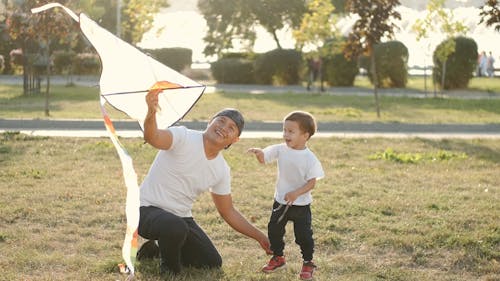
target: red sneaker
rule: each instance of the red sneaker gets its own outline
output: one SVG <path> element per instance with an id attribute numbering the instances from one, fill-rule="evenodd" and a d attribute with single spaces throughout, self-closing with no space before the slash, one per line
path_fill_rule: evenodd
<path id="1" fill-rule="evenodd" d="M 313 278 L 313 273 L 316 267 L 312 261 L 308 261 L 310 262 L 304 262 L 302 268 L 300 275 L 300 279 L 303 280 L 312 280 Z"/>
<path id="2" fill-rule="evenodd" d="M 262 269 L 263 272 L 267 273 L 271 273 L 279 269 L 285 268 L 286 264 L 286 262 L 284 256 L 273 256 L 270 260 Z"/>

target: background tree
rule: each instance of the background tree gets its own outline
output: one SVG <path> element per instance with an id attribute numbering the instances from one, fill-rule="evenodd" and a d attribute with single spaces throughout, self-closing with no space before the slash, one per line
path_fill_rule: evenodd
<path id="1" fill-rule="evenodd" d="M 374 84 L 374 94 L 376 107 L 377 117 L 380 117 L 380 108 L 378 96 L 378 83 L 374 51 L 373 52 L 374 45 L 380 43 L 383 37 L 392 38 L 396 25 L 390 21 L 396 19 L 401 19 L 401 15 L 393 9 L 400 4 L 399 0 L 346 0 L 346 11 L 357 15 L 359 18 L 355 23 L 344 47 L 344 52 L 347 58 L 356 58 L 363 54 L 369 56 L 371 61 L 371 68 Z"/>
<path id="2" fill-rule="evenodd" d="M 70 1 L 67 5 L 86 14 L 104 28 L 115 34 L 117 33 L 117 17 L 118 1 L 121 1 L 121 10 L 119 11 L 121 15 L 120 36 L 124 41 L 135 44 L 141 41 L 143 34 L 151 29 L 153 25 L 154 16 L 159 12 L 161 8 L 169 7 L 168 0 L 82 0 L 80 1 Z"/>
<path id="3" fill-rule="evenodd" d="M 2 56 L 4 60 L 4 67 L 0 73 L 4 73 L 6 74 L 11 73 L 10 51 L 16 48 L 12 40 L 10 40 L 9 29 L 8 31 L 7 20 L 9 15 L 8 8 L 11 8 L 7 6 L 9 2 L 4 0 L 0 2 L 0 56 Z"/>
<path id="4" fill-rule="evenodd" d="M 329 42 L 338 42 L 334 39 L 339 37 L 336 25 L 337 20 L 336 15 L 333 14 L 335 9 L 330 0 L 312 0 L 308 2 L 307 11 L 303 16 L 301 23 L 298 29 L 293 30 L 293 36 L 296 42 L 296 49 L 302 51 L 306 51 L 305 56 L 308 68 L 308 90 L 314 82 L 316 74 L 320 76 L 321 90 L 323 90 L 323 68 L 324 58 L 330 54 L 334 54 L 336 44 L 326 44 Z M 321 61 L 318 63 L 319 69 L 314 69 L 314 59 Z"/>
<path id="5" fill-rule="evenodd" d="M 311 0 L 308 4 L 307 8 L 308 10 L 303 16 L 301 23 L 298 29 L 293 30 L 293 36 L 296 41 L 296 49 L 303 50 L 305 49 L 314 53 L 319 53 L 326 42 L 334 39 L 339 36 L 336 26 L 337 20 L 333 13 L 335 9 L 330 0 Z M 323 53 L 321 55 L 325 55 L 328 53 Z"/>
<path id="6" fill-rule="evenodd" d="M 305 4 L 304 0 L 255 0 L 251 1 L 243 0 L 199 0 L 198 6 L 206 21 L 208 26 L 207 35 L 203 38 L 207 44 L 204 51 L 206 56 L 217 55 L 233 48 L 235 42 L 249 50 L 253 47 L 256 37 L 256 29 L 259 25 L 266 29 L 273 37 L 279 50 L 281 48 L 281 44 L 277 35 L 277 31 L 287 26 L 296 28 L 300 23 L 302 16 L 305 11 Z"/>
<path id="7" fill-rule="evenodd" d="M 459 21 L 454 21 L 453 12 L 445 10 L 444 7 L 445 0 L 430 0 L 427 5 L 427 13 L 425 19 L 418 19 L 413 26 L 413 28 L 417 33 L 417 40 L 424 38 L 428 38 L 428 34 L 438 28 L 446 37 L 443 46 L 437 50 L 436 57 L 438 61 L 442 64 L 441 82 L 440 90 L 444 89 L 445 78 L 446 74 L 446 62 L 449 56 L 455 52 L 456 46 L 455 40 L 447 40 L 459 35 L 463 34 L 469 29 Z M 437 77 L 434 74 L 433 77 Z M 434 96 L 436 96 L 435 92 Z"/>
<path id="8" fill-rule="evenodd" d="M 486 3 L 482 6 L 481 7 L 480 18 L 481 16 L 480 24 L 485 23 L 487 27 L 488 26 L 494 26 L 495 30 L 500 32 L 500 2 L 497 0 L 486 0 Z"/>
<path id="9" fill-rule="evenodd" d="M 332 5 L 336 8 L 335 9 L 334 13 L 341 14 L 345 13 L 345 0 L 331 0 Z"/>
<path id="10" fill-rule="evenodd" d="M 277 32 L 285 27 L 289 26 L 293 28 L 298 26 L 300 24 L 302 16 L 306 10 L 305 9 L 304 0 L 260 0 L 256 1 L 245 1 L 250 5 L 255 21 L 267 30 L 267 32 L 271 34 L 276 43 L 278 49 L 282 48 L 277 35 Z"/>
<path id="11" fill-rule="evenodd" d="M 220 56 L 222 52 L 229 50 L 233 48 L 233 41 L 238 41 L 242 48 L 250 50 L 255 40 L 256 36 L 255 32 L 253 28 L 254 23 L 249 9 L 243 9 L 248 5 L 248 1 L 240 0 L 199 0 L 198 6 L 207 23 L 208 29 L 203 41 L 207 43 L 204 50 L 204 54 L 208 56 L 216 55 Z"/>
<path id="12" fill-rule="evenodd" d="M 164 0 L 123 0 L 122 9 L 121 34 L 122 39 L 130 43 L 135 44 L 141 41 L 143 34 L 151 29 L 153 25 L 154 16 L 159 12 L 160 8 L 168 7 L 168 1 Z"/>
<path id="13" fill-rule="evenodd" d="M 39 75 L 41 71 L 40 67 L 44 66 L 47 79 L 45 95 L 45 115 L 49 117 L 49 103 L 51 62 L 50 58 L 54 50 L 63 45 L 71 44 L 74 40 L 76 32 L 76 24 L 66 14 L 60 13 L 49 13 L 31 14 L 31 8 L 38 7 L 50 2 L 49 0 L 20 0 L 12 2 L 10 7 L 12 12 L 7 20 L 10 36 L 16 44 L 21 48 L 23 56 L 23 81 L 25 95 L 35 89 L 39 89 Z M 35 84 L 32 83 L 35 76 Z"/>

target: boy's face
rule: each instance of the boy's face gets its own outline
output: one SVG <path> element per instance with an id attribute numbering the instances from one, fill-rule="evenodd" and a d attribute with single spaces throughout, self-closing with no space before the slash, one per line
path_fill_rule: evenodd
<path id="1" fill-rule="evenodd" d="M 307 141 L 309 137 L 309 133 L 301 131 L 298 122 L 288 120 L 284 122 L 283 129 L 283 137 L 288 147 L 299 150 L 304 149 L 306 145 Z"/>

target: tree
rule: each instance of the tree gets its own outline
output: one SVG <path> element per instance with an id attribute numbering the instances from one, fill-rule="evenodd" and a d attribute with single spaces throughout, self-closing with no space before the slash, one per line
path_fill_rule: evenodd
<path id="1" fill-rule="evenodd" d="M 10 38 L 7 22 L 9 12 L 8 11 L 7 2 L 3 0 L 0 4 L 0 56 L 2 56 L 4 60 L 4 67 L 0 73 L 10 73 L 11 69 L 10 54 L 9 56 L 10 51 L 16 48 L 14 44 Z"/>
<path id="2" fill-rule="evenodd" d="M 482 6 L 481 7 L 480 18 L 481 16 L 480 24 L 485 23 L 487 27 L 488 26 L 494 26 L 495 30 L 500 32 L 500 2 L 497 0 L 486 0 L 486 3 Z"/>
<path id="3" fill-rule="evenodd" d="M 336 26 L 337 19 L 332 15 L 335 9 L 330 0 L 311 0 L 308 4 L 308 12 L 304 14 L 299 28 L 293 31 L 293 37 L 295 37 L 297 49 L 302 50 L 305 48 L 311 50 L 316 53 L 320 51 L 327 41 L 332 40 L 338 36 Z"/>
<path id="4" fill-rule="evenodd" d="M 151 29 L 153 24 L 154 16 L 158 13 L 161 8 L 168 7 L 169 5 L 167 0 L 81 0 L 83 1 L 70 1 L 69 5 L 84 12 L 104 28 L 112 33 L 117 34 L 117 14 L 121 14 L 120 31 L 120 36 L 124 41 L 135 44 L 141 41 L 143 34 Z M 117 11 L 119 1 L 121 2 L 121 10 Z"/>
<path id="5" fill-rule="evenodd" d="M 143 34 L 151 29 L 153 25 L 153 21 L 155 14 L 157 14 L 162 7 L 168 7 L 168 2 L 165 0 L 124 0 L 122 11 L 121 34 L 122 39 L 130 43 L 135 44 L 141 41 Z"/>
<path id="6" fill-rule="evenodd" d="M 346 5 L 346 11 L 350 12 L 359 16 L 359 19 L 356 21 L 344 47 L 344 54 L 350 59 L 359 57 L 362 54 L 369 56 L 371 61 L 371 68 L 374 84 L 374 93 L 377 115 L 380 118 L 380 108 L 377 89 L 378 89 L 378 83 L 374 51 L 374 45 L 380 43 L 383 37 L 392 38 L 396 25 L 390 19 L 401 19 L 401 15 L 393 9 L 400 4 L 399 0 L 347 0 Z"/>
<path id="7" fill-rule="evenodd" d="M 305 49 L 307 50 L 306 56 L 309 73 L 308 90 L 318 75 L 320 78 L 321 90 L 323 90 L 323 61 L 325 57 L 335 52 L 335 48 L 337 44 L 333 44 L 330 42 L 336 42 L 335 38 L 339 37 L 336 26 L 337 19 L 334 13 L 335 9 L 330 0 L 310 0 L 307 6 L 308 11 L 304 14 L 299 28 L 292 31 L 296 42 L 296 48 L 302 51 Z"/>
<path id="8" fill-rule="evenodd" d="M 198 6 L 206 21 L 208 26 L 207 35 L 203 38 L 207 44 L 204 51 L 204 55 L 219 55 L 223 52 L 234 48 L 233 44 L 236 40 L 244 48 L 251 49 L 255 41 L 256 37 L 255 29 L 259 26 L 264 27 L 273 37 L 279 50 L 281 45 L 277 35 L 277 31 L 287 26 L 296 27 L 300 24 L 301 17 L 305 11 L 305 5 L 304 0 L 254 0 L 250 1 L 244 0 L 199 0 Z"/>
<path id="9" fill-rule="evenodd" d="M 44 66 L 47 79 L 45 95 L 45 115 L 49 117 L 50 70 L 51 61 L 50 59 L 53 52 L 58 46 L 74 43 L 76 24 L 66 14 L 60 13 L 48 13 L 32 14 L 30 10 L 53 1 L 47 0 L 20 0 L 12 3 L 10 7 L 12 12 L 7 19 L 10 36 L 22 50 L 23 58 L 23 83 L 24 93 L 26 94 L 34 89 L 39 89 L 39 73 L 42 72 L 41 66 Z M 33 88 L 33 80 L 35 80 L 35 88 Z"/>
<path id="10" fill-rule="evenodd" d="M 331 0 L 331 4 L 335 7 L 334 13 L 341 14 L 345 13 L 345 0 Z"/>
<path id="11" fill-rule="evenodd" d="M 276 32 L 287 26 L 296 27 L 300 24 L 302 16 L 306 10 L 305 10 L 304 0 L 262 0 L 258 1 L 247 1 L 253 4 L 254 8 L 253 10 L 257 21 L 261 25 L 272 35 L 279 49 L 281 48 Z"/>
<path id="12" fill-rule="evenodd" d="M 443 46 L 437 51 L 436 56 L 438 60 L 442 65 L 443 69 L 441 77 L 441 90 L 444 89 L 446 70 L 446 62 L 449 56 L 455 52 L 456 45 L 455 40 L 448 40 L 460 34 L 463 34 L 469 29 L 459 21 L 454 21 L 453 16 L 453 12 L 447 12 L 444 8 L 444 4 L 445 0 L 430 0 L 427 6 L 427 16 L 423 19 L 418 19 L 413 26 L 413 28 L 417 33 L 417 40 L 428 37 L 429 32 L 434 31 L 437 26 L 439 27 L 440 31 L 446 35 L 445 42 Z"/>

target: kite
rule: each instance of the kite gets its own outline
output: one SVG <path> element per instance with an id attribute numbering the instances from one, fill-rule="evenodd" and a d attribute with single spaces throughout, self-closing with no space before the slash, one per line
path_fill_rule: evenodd
<path id="1" fill-rule="evenodd" d="M 126 265 L 121 267 L 123 272 L 129 272 L 128 280 L 132 280 L 135 274 L 134 265 L 137 249 L 139 213 L 139 187 L 137 181 L 137 175 L 134 169 L 132 159 L 118 138 L 112 122 L 104 107 L 106 103 L 123 112 L 133 119 L 137 120 L 142 129 L 148 108 L 144 98 L 149 91 L 160 92 L 158 99 L 158 109 L 156 115 L 158 128 L 166 128 L 181 120 L 200 98 L 206 87 L 188 78 L 148 56 L 135 47 L 125 42 L 100 26 L 83 13 L 78 15 L 66 7 L 58 3 L 50 3 L 31 10 L 33 14 L 57 7 L 61 8 L 67 13 L 79 24 L 80 29 L 96 50 L 101 60 L 102 69 L 99 83 L 100 93 L 100 104 L 105 126 L 119 156 L 122 166 L 125 184 L 127 188 L 126 204 L 125 208 L 127 224 L 126 233 L 122 249 L 122 256 Z"/>

